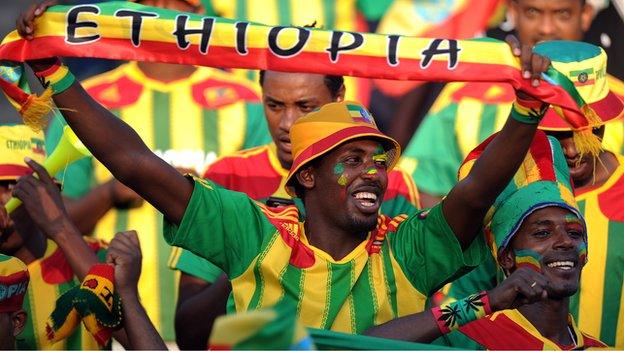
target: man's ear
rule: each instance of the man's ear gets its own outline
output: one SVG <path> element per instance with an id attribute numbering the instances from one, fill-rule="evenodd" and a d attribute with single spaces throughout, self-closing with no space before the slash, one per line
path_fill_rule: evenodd
<path id="1" fill-rule="evenodd" d="M 346 89 L 344 83 L 340 88 L 337 94 L 336 99 L 337 102 L 341 102 L 344 101 L 346 92 Z"/>
<path id="2" fill-rule="evenodd" d="M 515 254 L 512 249 L 511 251 L 509 248 L 505 248 L 500 253 L 499 251 L 498 260 L 499 265 L 503 268 L 504 271 L 509 272 L 515 267 Z"/>
<path id="3" fill-rule="evenodd" d="M 585 3 L 585 4 L 582 10 L 581 17 L 581 28 L 583 32 L 584 33 L 588 31 L 594 18 L 595 18 L 595 14 L 594 7 L 588 3 Z"/>
<path id="4" fill-rule="evenodd" d="M 311 189 L 314 187 L 315 183 L 314 170 L 312 166 L 306 166 L 306 167 L 297 172 L 296 177 L 297 177 L 297 181 L 307 190 Z"/>
<path id="5" fill-rule="evenodd" d="M 25 327 L 26 323 L 28 317 L 26 313 L 23 309 L 20 309 L 19 311 L 13 312 L 11 316 L 11 320 L 13 328 L 13 336 L 16 337 L 22 332 Z"/>

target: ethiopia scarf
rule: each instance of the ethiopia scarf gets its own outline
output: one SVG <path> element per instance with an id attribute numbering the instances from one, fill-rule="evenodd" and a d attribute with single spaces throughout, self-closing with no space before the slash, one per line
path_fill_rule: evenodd
<path id="1" fill-rule="evenodd" d="M 575 130 L 584 130 L 590 137 L 592 124 L 583 114 L 585 103 L 568 78 L 551 67 L 544 77 L 545 81 L 537 88 L 531 86 L 529 81 L 521 77 L 519 62 L 505 43 L 490 39 L 450 40 L 323 30 L 313 28 L 270 26 L 151 7 L 125 2 L 109 2 L 97 4 L 51 7 L 35 21 L 34 39 L 30 42 L 20 38 L 16 31 L 9 33 L 0 46 L 0 60 L 18 62 L 56 56 L 84 57 L 161 62 L 231 68 L 264 69 L 401 80 L 506 82 L 545 102 L 561 107 L 565 119 Z M 15 66 L 6 65 L 0 72 L 0 86 L 30 125 L 41 127 L 42 117 L 49 107 L 49 89 L 40 98 L 29 95 L 17 85 L 19 81 Z"/>

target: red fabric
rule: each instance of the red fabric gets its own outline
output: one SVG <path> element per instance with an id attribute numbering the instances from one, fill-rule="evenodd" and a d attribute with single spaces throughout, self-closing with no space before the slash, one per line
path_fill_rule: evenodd
<path id="1" fill-rule="evenodd" d="M 610 187 L 608 191 L 601 193 L 598 197 L 599 206 L 602 213 L 608 218 L 613 221 L 617 221 L 624 222 L 624 212 L 620 209 L 622 209 L 622 202 L 624 198 L 624 174 Z"/>
<path id="2" fill-rule="evenodd" d="M 88 87 L 87 90 L 90 95 L 100 103 L 109 109 L 115 109 L 130 105 L 136 102 L 140 96 L 143 89 L 142 85 L 138 84 L 127 77 L 123 76 L 116 80 L 111 82 L 104 82 Z M 110 94 L 111 89 L 116 90 L 116 93 Z"/>

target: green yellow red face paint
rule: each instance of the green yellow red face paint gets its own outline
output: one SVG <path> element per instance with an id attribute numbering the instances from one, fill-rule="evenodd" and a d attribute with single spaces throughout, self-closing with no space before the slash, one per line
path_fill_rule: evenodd
<path id="1" fill-rule="evenodd" d="M 530 249 L 521 249 L 519 250 L 514 250 L 515 258 L 516 268 L 524 267 L 533 270 L 537 272 L 541 272 L 541 265 L 542 255 Z"/>
<path id="2" fill-rule="evenodd" d="M 582 266 L 583 265 L 587 262 L 587 243 L 584 241 L 577 246 L 577 250 L 579 257 L 579 262 Z"/>
<path id="3" fill-rule="evenodd" d="M 344 175 L 345 168 L 344 164 L 342 162 L 338 162 L 334 167 L 332 172 L 336 175 L 340 175 L 337 181 L 340 186 L 345 186 L 347 183 L 347 178 L 345 174 Z"/>

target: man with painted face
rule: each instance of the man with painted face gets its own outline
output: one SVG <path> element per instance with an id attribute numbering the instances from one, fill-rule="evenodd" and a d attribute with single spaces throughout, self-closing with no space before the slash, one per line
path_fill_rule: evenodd
<path id="1" fill-rule="evenodd" d="M 228 189 L 243 192 L 252 198 L 273 207 L 286 206 L 295 202 L 301 211 L 304 205 L 296 198 L 292 198 L 284 189 L 284 184 L 293 160 L 291 152 L 290 129 L 297 119 L 327 103 L 344 100 L 345 89 L 342 77 L 325 75 L 300 73 L 289 73 L 273 71 L 261 71 L 259 75 L 265 114 L 273 140 L 270 144 L 238 152 L 233 155 L 221 158 L 209 166 L 202 176 Z M 219 279 L 223 272 L 208 261 L 186 250 L 173 248 L 170 267 L 181 271 L 176 314 L 176 341 L 181 348 L 191 348 L 195 349 L 205 347 L 215 317 L 225 312 L 225 302 L 231 290 L 225 276 Z M 381 213 L 393 217 L 400 214 L 410 214 L 418 209 L 418 194 L 411 178 L 408 174 L 396 168 L 388 173 L 388 185 L 381 208 Z"/>
<path id="2" fill-rule="evenodd" d="M 457 182 L 456 172 L 464 157 L 478 144 L 494 132 L 501 129 L 511 108 L 514 98 L 513 88 L 509 84 L 476 82 L 454 82 L 446 85 L 433 105 L 404 152 L 402 162 L 405 170 L 411 173 L 419 187 L 423 207 L 429 207 L 441 200 Z M 532 47 L 540 42 L 554 40 L 582 40 L 584 32 L 589 29 L 594 14 L 592 6 L 584 0 L 509 0 L 508 18 L 515 26 L 515 32 L 521 45 Z M 606 124 L 604 145 L 607 149 L 620 153 L 624 145 L 624 129 L 622 121 Z M 620 96 L 624 96 L 624 83 L 611 76 L 607 76 L 610 89 Z M 550 109 L 548 114 L 556 113 Z"/>
<path id="3" fill-rule="evenodd" d="M 536 134 L 529 151 L 517 174 L 495 201 L 485 230 L 488 243 L 502 271 L 509 277 L 501 285 L 520 274 L 526 275 L 522 286 L 543 294 L 544 298 L 533 303 L 522 305 L 522 299 L 518 299 L 515 309 L 499 310 L 475 321 L 465 319 L 472 307 L 463 300 L 446 303 L 431 310 L 442 333 L 455 331 L 441 338 L 447 345 L 469 349 L 488 349 L 557 350 L 582 349 L 590 347 L 607 347 L 601 341 L 580 331 L 569 311 L 569 299 L 578 291 L 581 274 L 587 258 L 587 234 L 585 222 L 575 202 L 567 164 L 558 141 L 540 131 Z M 395 320 L 369 330 L 367 334 L 414 341 L 420 333 L 412 330 L 414 315 Z M 480 158 L 491 138 L 470 153 L 459 171 L 460 179 L 469 172 L 474 160 Z"/>
<path id="4" fill-rule="evenodd" d="M 29 274 L 26 266 L 20 259 L 10 256 L 0 254 L 0 350 L 11 350 L 16 348 L 15 338 L 24 330 L 28 316 L 22 307 L 24 298 L 26 294 L 29 280 Z"/>
<path id="5" fill-rule="evenodd" d="M 54 94 L 54 100 L 68 123 L 93 154 L 120 180 L 161 211 L 166 218 L 164 235 L 169 244 L 185 248 L 209 260 L 223 270 L 231 281 L 236 311 L 243 311 L 271 305 L 284 298 L 298 303 L 298 316 L 306 326 L 356 333 L 396 317 L 422 311 L 428 295 L 480 263 L 486 254 L 485 244 L 480 235 L 487 210 L 512 177 L 527 151 L 546 106 L 521 92 L 509 119 L 498 138 L 493 140 L 465 179 L 456 186 L 441 204 L 425 212 L 391 218 L 378 214 L 388 183 L 388 171 L 394 167 L 400 155 L 398 143 L 378 130 L 371 115 L 360 104 L 349 102 L 330 103 L 296 121 L 290 131 L 293 160 L 286 182 L 287 192 L 302 199 L 306 213 L 303 223 L 295 206 L 273 209 L 254 201 L 244 194 L 227 190 L 208 180 L 187 178 L 151 152 L 134 130 L 90 98 L 77 82 Z M 529 75 L 525 84 L 539 86 L 541 74 L 549 68 L 550 61 L 526 48 L 512 50 L 521 57 L 521 68 Z M 45 3 L 29 10 L 18 18 L 18 32 L 28 40 L 35 19 L 46 7 Z M 35 72 L 49 70 L 58 60 L 45 59 L 28 62 Z"/>
<path id="6" fill-rule="evenodd" d="M 608 150 L 604 139 L 603 148 L 596 156 L 589 153 L 581 155 L 575 143 L 580 131 L 575 130 L 559 118 L 556 113 L 547 113 L 538 128 L 557 138 L 561 144 L 575 189 L 576 199 L 588 223 L 589 246 L 595 248 L 593 258 L 585 268 L 580 284 L 581 288 L 570 300 L 570 311 L 577 320 L 581 329 L 599 338 L 610 346 L 624 347 L 624 307 L 621 303 L 623 294 L 624 278 L 624 254 L 619 243 L 620 238 L 624 232 L 624 205 L 620 199 L 624 191 L 622 155 Z M 607 66 L 606 55 L 596 50 L 593 54 L 594 66 L 576 66 L 572 64 L 564 68 L 565 64 L 557 61 L 552 64 L 563 72 L 568 72 L 568 78 L 575 83 L 582 98 L 592 106 L 594 126 L 593 131 L 601 140 L 607 127 L 621 125 L 622 117 L 622 103 L 612 92 L 606 95 L 597 92 L 609 84 L 603 70 Z M 473 291 L 492 288 L 501 277 L 494 260 L 488 259 L 483 265 L 451 284 L 448 294 L 453 298 L 460 297 Z M 579 53 L 582 46 L 578 46 Z"/>

